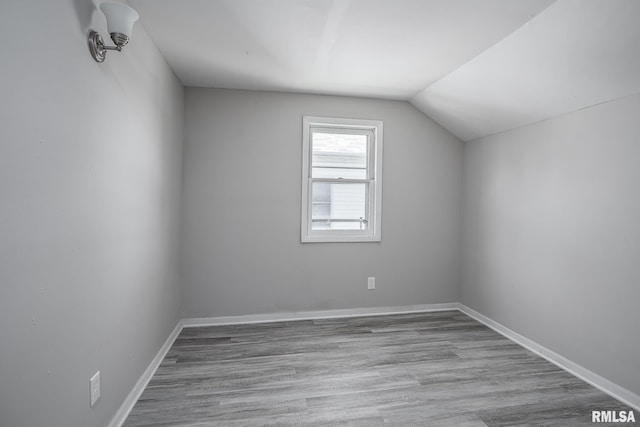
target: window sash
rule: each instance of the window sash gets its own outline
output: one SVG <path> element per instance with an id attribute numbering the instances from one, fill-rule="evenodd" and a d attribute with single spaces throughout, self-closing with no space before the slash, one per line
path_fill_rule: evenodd
<path id="1" fill-rule="evenodd" d="M 316 167 L 313 163 L 313 137 L 314 133 L 324 133 L 340 135 L 363 135 L 367 137 L 366 142 L 366 150 L 365 154 L 366 162 L 366 179 L 375 179 L 375 155 L 376 151 L 375 147 L 376 143 L 375 133 L 375 129 L 367 128 L 343 127 L 336 127 L 336 125 L 326 125 L 313 125 L 309 127 L 308 143 L 309 147 L 308 160 L 309 164 L 308 168 L 308 175 L 310 179 L 318 179 L 313 177 L 313 168 Z M 353 180 L 353 178 L 337 178 L 335 179 Z M 317 166 L 319 168 L 331 168 L 333 167 Z M 348 166 L 342 169 L 351 169 Z M 337 169 L 341 167 L 334 167 Z M 361 168 L 352 168 L 359 169 Z"/>
<path id="2" fill-rule="evenodd" d="M 352 180 L 334 179 L 314 178 L 309 180 L 308 195 L 309 205 L 307 221 L 309 225 L 309 234 L 331 232 L 329 233 L 347 231 L 365 235 L 369 235 L 373 233 L 372 225 L 374 225 L 371 214 L 376 207 L 371 205 L 375 198 L 375 186 L 373 180 Z M 361 219 L 351 218 L 343 218 L 313 219 L 313 183 L 348 184 L 356 183 L 365 185 L 364 215 Z M 350 229 L 346 230 L 314 228 L 313 223 L 322 221 L 329 222 L 361 222 L 361 229 Z"/>

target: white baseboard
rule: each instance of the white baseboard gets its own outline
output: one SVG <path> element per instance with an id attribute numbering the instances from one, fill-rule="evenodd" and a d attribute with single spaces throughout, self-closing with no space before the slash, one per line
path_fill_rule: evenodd
<path id="1" fill-rule="evenodd" d="M 249 315 L 199 318 L 189 318 L 183 319 L 183 323 L 184 327 L 210 326 L 239 324 L 262 323 L 302 320 L 325 319 L 352 317 L 375 316 L 440 311 L 459 310 L 459 303 L 441 303 L 439 304 L 427 304 L 404 306 L 378 307 L 316 311 L 289 312 Z"/>
<path id="2" fill-rule="evenodd" d="M 181 321 L 179 321 L 156 355 L 135 385 L 109 424 L 109 427 L 121 427 L 149 382 L 153 376 L 171 347 L 181 331 L 183 326 Z"/>
<path id="3" fill-rule="evenodd" d="M 462 304 L 458 304 L 458 309 L 469 316 L 480 322 L 504 336 L 538 355 L 566 371 L 588 383 L 614 398 L 639 411 L 640 411 L 640 396 L 583 367 L 559 354 L 543 346 L 538 343 L 523 336 L 488 317 Z"/>

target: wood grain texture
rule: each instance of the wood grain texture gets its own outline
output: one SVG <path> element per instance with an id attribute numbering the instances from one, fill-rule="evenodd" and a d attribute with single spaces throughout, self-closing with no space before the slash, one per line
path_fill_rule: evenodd
<path id="1" fill-rule="evenodd" d="M 591 410 L 632 410 L 621 403 L 458 311 L 414 314 L 189 328 L 182 331 L 126 421 L 124 427 L 285 426 L 487 426 L 538 425 L 591 425 Z"/>

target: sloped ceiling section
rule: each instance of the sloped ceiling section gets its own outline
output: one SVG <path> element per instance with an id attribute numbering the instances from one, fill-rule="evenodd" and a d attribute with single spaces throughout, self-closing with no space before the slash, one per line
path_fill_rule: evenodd
<path id="1" fill-rule="evenodd" d="M 313 93 L 407 100 L 461 139 L 467 141 L 553 117 L 640 91 L 640 0 L 167 0 L 128 0 L 140 13 L 141 21 L 183 84 L 189 86 Z"/>
<path id="2" fill-rule="evenodd" d="M 540 121 L 635 93 L 640 92 L 640 0 L 559 0 L 516 31 L 478 56 L 447 75 L 412 98 L 410 102 L 461 139 L 467 141 Z"/>
<path id="3" fill-rule="evenodd" d="M 520 27 L 550 4 L 551 0 L 177 0 L 130 0 L 131 5 L 140 13 L 142 23 L 185 86 L 267 90 L 345 95 L 406 100 L 495 44 Z"/>

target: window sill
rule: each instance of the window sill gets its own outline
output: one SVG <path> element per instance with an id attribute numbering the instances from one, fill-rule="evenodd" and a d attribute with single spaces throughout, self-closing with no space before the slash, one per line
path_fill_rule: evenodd
<path id="1" fill-rule="evenodd" d="M 311 236 L 301 236 L 301 243 L 348 243 L 371 242 L 381 242 L 381 236 L 373 236 L 369 235 L 365 236 L 351 235 L 313 235 Z"/>

